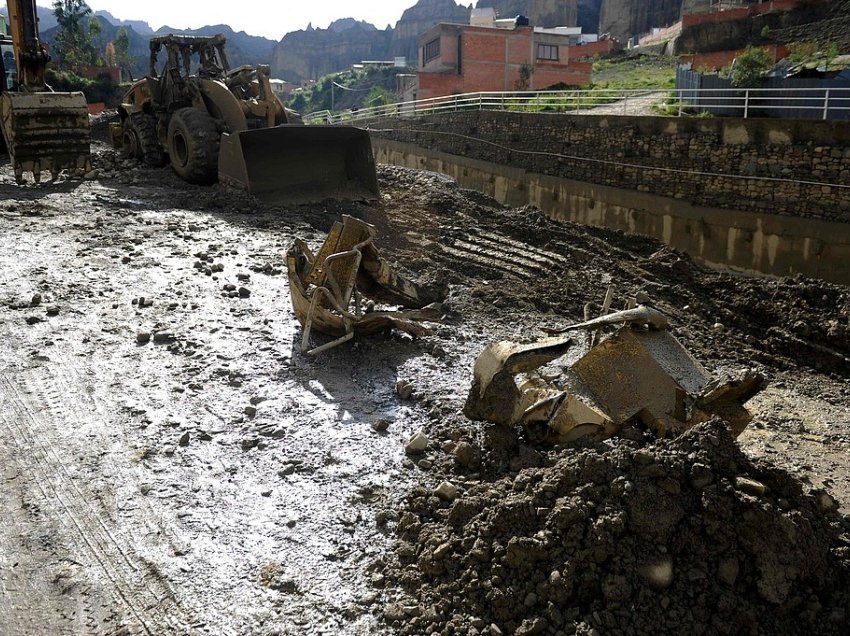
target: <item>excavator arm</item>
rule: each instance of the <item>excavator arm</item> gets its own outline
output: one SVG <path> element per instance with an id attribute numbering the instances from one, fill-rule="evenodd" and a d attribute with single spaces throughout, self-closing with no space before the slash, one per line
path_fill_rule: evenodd
<path id="1" fill-rule="evenodd" d="M 52 91 L 45 81 L 46 68 L 50 58 L 47 48 L 40 40 L 35 0 L 7 0 L 15 64 L 17 75 L 13 82 L 7 76 L 0 87 L 0 126 L 12 164 L 16 179 L 21 184 L 24 180 L 24 172 L 31 172 L 35 181 L 40 182 L 42 172 L 49 172 L 54 180 L 63 169 L 79 175 L 91 170 L 90 135 L 87 105 L 82 93 L 58 93 Z M 4 68 L 9 64 L 4 60 Z"/>
<path id="2" fill-rule="evenodd" d="M 45 78 L 46 66 L 50 58 L 46 48 L 39 40 L 38 21 L 35 3 L 31 0 L 11 0 L 7 1 L 12 38 L 18 70 L 18 84 L 25 91 L 46 91 Z"/>

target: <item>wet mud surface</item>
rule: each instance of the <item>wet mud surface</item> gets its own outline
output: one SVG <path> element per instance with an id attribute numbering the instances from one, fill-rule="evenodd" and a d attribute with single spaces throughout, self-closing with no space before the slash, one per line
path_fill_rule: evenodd
<path id="1" fill-rule="evenodd" d="M 739 441 L 746 456 L 783 468 L 799 501 L 826 486 L 843 514 L 850 510 L 848 375 L 850 371 L 850 291 L 805 279 L 753 280 L 707 271 L 653 241 L 551 222 L 534 210 L 509 210 L 433 174 L 381 167 L 381 204 L 339 203 L 268 210 L 230 192 L 184 185 L 169 172 L 124 164 L 100 146 L 95 157 L 99 178 L 32 188 L 14 186 L 7 164 L 0 167 L 0 512 L 7 521 L 0 530 L 0 623 L 11 636 L 36 633 L 360 634 L 425 633 L 421 616 L 431 584 L 421 595 L 393 564 L 417 569 L 417 559 L 405 561 L 406 513 L 439 523 L 446 503 L 423 495 L 447 479 L 484 500 L 508 488 L 523 470 L 553 471 L 573 453 L 466 420 L 461 413 L 476 355 L 491 340 L 539 338 L 541 326 L 561 326 L 580 319 L 585 302 L 600 303 L 609 283 L 624 297 L 645 290 L 670 318 L 677 336 L 708 369 L 757 366 L 772 380 L 771 386 L 750 404 L 756 419 Z M 301 331 L 290 307 L 282 253 L 297 235 L 316 247 L 343 212 L 377 225 L 381 253 L 413 278 L 448 285 L 444 322 L 419 341 L 396 334 L 358 339 L 313 359 L 299 353 Z M 826 577 L 841 577 L 838 566 L 823 555 L 841 533 L 815 516 Z M 431 443 L 423 455 L 406 456 L 405 442 L 420 429 Z M 482 616 L 462 615 L 456 633 L 483 633 Z M 398 380 L 409 381 L 414 393 L 405 401 L 395 392 Z M 435 618 L 427 623 L 442 634 L 451 620 Z"/>

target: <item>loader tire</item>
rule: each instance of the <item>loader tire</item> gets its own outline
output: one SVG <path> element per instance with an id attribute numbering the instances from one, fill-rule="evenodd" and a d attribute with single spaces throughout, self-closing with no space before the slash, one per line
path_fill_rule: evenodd
<path id="1" fill-rule="evenodd" d="M 152 167 L 163 167 L 166 162 L 166 156 L 160 144 L 157 132 L 157 121 L 155 116 L 145 113 L 133 113 L 126 118 L 124 125 L 124 131 L 122 135 L 122 150 L 125 156 L 135 158 Z"/>
<path id="2" fill-rule="evenodd" d="M 210 184 L 217 180 L 220 135 L 214 120 L 208 113 L 189 107 L 178 110 L 172 115 L 168 129 L 168 150 L 172 168 L 185 181 L 196 184 Z"/>

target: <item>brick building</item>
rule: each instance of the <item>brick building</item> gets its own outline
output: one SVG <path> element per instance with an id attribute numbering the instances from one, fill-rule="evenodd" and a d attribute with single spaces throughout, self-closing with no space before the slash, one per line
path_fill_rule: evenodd
<path id="1" fill-rule="evenodd" d="M 559 28 L 547 29 L 517 24 L 509 28 L 452 24 L 443 23 L 435 26 L 419 37 L 419 81 L 418 98 L 423 99 L 459 93 L 543 89 L 561 83 L 573 86 L 582 86 L 591 82 L 592 63 L 578 60 L 584 58 L 580 28 Z"/>

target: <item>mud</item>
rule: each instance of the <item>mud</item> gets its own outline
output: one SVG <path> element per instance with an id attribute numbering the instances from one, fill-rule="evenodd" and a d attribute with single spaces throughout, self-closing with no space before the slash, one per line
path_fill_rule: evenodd
<path id="1" fill-rule="evenodd" d="M 478 480 L 480 498 L 507 486 L 525 467 L 545 472 L 570 459 L 572 451 L 549 449 L 534 440 L 471 423 L 460 414 L 475 357 L 491 339 L 535 339 L 541 326 L 559 326 L 580 319 L 585 302 L 600 303 L 609 283 L 626 295 L 645 290 L 672 320 L 676 334 L 706 366 L 759 366 L 774 382 L 755 402 L 756 424 L 740 441 L 747 456 L 767 458 L 793 476 L 770 487 L 805 504 L 810 489 L 827 486 L 844 513 L 850 505 L 848 374 L 850 295 L 846 289 L 806 280 L 754 280 L 708 271 L 652 241 L 551 222 L 534 210 L 510 210 L 433 174 L 381 167 L 382 204 L 342 203 L 269 210 L 229 191 L 188 186 L 169 173 L 122 162 L 103 146 L 96 146 L 97 178 L 34 188 L 14 186 L 8 164 L 0 165 L 0 481 L 0 515 L 0 621 L 6 634 L 59 633 L 337 634 L 417 633 L 410 616 L 387 623 L 385 609 L 402 598 L 391 572 L 381 572 L 397 552 L 398 520 L 410 510 L 406 495 L 450 479 L 462 485 L 461 500 Z M 316 247 L 343 212 L 377 225 L 381 253 L 414 279 L 449 285 L 446 314 L 432 336 L 418 340 L 395 334 L 357 339 L 314 360 L 298 353 L 300 331 L 288 301 L 282 252 L 297 235 Z M 818 538 L 809 556 L 820 558 L 836 536 L 805 513 Z M 407 457 L 404 443 L 419 429 L 431 440 L 425 454 Z M 801 575 L 789 593 L 809 608 L 814 580 Z M 821 597 L 816 616 L 830 618 L 835 602 Z M 756 576 L 754 566 L 741 557 L 743 580 Z M 395 390 L 399 380 L 413 391 L 404 401 Z M 831 560 L 823 577 L 843 576 Z M 444 504 L 414 513 L 438 515 Z M 764 504 L 779 505 L 772 493 Z"/>
<path id="2" fill-rule="evenodd" d="M 724 423 L 718 420 L 696 427 L 677 440 L 644 443 L 620 439 L 593 449 L 552 452 L 540 461 L 546 465 L 490 482 L 462 481 L 460 498 L 453 504 L 440 501 L 428 488 L 413 491 L 397 527 L 400 543 L 382 575 L 410 591 L 411 597 L 386 606 L 386 617 L 401 633 L 554 634 L 738 633 L 743 634 L 844 634 L 850 626 L 850 540 L 848 519 L 836 514 L 834 501 L 825 493 L 804 494 L 799 481 L 763 462 L 753 462 L 740 453 Z"/>

